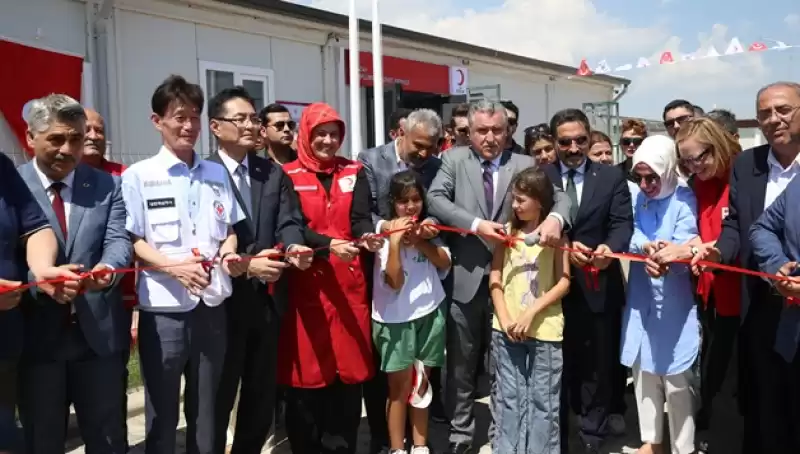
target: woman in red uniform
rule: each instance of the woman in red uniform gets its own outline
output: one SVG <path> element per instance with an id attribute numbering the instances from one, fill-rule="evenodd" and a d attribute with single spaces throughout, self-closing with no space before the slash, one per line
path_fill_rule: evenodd
<path id="1" fill-rule="evenodd" d="M 370 328 L 370 311 L 360 255 L 362 248 L 374 251 L 380 248 L 382 241 L 369 236 L 373 231 L 370 208 L 370 188 L 361 164 L 336 155 L 344 139 L 345 125 L 335 110 L 325 103 L 314 103 L 304 110 L 298 132 L 298 159 L 282 167 L 292 180 L 307 224 L 306 241 L 311 248 L 328 248 L 317 253 L 310 268 L 305 271 L 293 270 L 288 272 L 290 288 L 289 306 L 282 322 L 279 347 L 278 382 L 286 387 L 286 426 L 292 452 L 305 454 L 354 453 L 361 414 L 361 384 L 373 375 L 374 369 Z M 369 241 L 352 241 L 369 237 Z"/>

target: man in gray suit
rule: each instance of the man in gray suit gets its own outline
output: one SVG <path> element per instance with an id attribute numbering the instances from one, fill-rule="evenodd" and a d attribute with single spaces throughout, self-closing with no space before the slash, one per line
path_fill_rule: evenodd
<path id="1" fill-rule="evenodd" d="M 430 186 L 441 165 L 441 161 L 434 156 L 438 151 L 442 134 L 442 123 L 437 113 L 429 109 L 419 109 L 410 113 L 402 111 L 406 116 L 402 122 L 392 122 L 397 124 L 394 140 L 381 146 L 363 151 L 359 154 L 358 159 L 363 165 L 370 185 L 372 204 L 372 215 L 376 228 L 382 232 L 387 231 L 390 210 L 388 193 L 392 176 L 401 170 L 413 169 L 421 176 L 426 188 Z M 378 370 L 374 378 L 364 384 L 363 391 L 371 437 L 370 454 L 374 454 L 388 450 L 388 433 L 386 417 L 386 405 L 388 389 L 386 374 Z M 427 219 L 422 222 L 427 225 L 423 233 L 430 237 L 436 236 L 435 220 Z"/>
<path id="2" fill-rule="evenodd" d="M 509 129 L 507 111 L 501 103 L 482 101 L 471 106 L 469 116 L 471 147 L 455 147 L 444 154 L 441 167 L 430 188 L 428 199 L 431 214 L 443 224 L 475 232 L 480 235 L 451 235 L 447 240 L 453 259 L 453 285 L 447 325 L 447 338 L 446 399 L 451 418 L 450 441 L 450 452 L 460 454 L 467 452 L 471 449 L 475 431 L 474 400 L 478 366 L 490 327 L 491 306 L 488 285 L 488 277 L 494 244 L 503 241 L 503 228 L 508 216 L 509 196 L 509 185 L 513 177 L 522 170 L 536 165 L 532 157 L 513 153 L 504 149 Z M 563 229 L 571 224 L 570 201 L 561 189 L 556 189 L 554 209 L 538 229 L 542 243 L 553 244 L 559 240 Z"/>
<path id="3" fill-rule="evenodd" d="M 132 259 L 132 249 L 125 227 L 125 209 L 118 178 L 80 163 L 84 144 L 86 117 L 83 107 L 69 96 L 54 94 L 33 102 L 27 121 L 28 127 L 27 140 L 36 157 L 18 170 L 54 229 L 59 247 L 57 263 L 75 271 L 99 272 L 84 279 L 80 295 L 69 303 L 58 302 L 37 289 L 25 295 L 22 303 L 25 336 L 20 375 L 21 390 L 20 413 L 24 427 L 26 450 L 30 453 L 63 453 L 69 404 L 73 404 L 79 421 L 80 431 L 88 452 L 121 454 L 126 451 L 123 400 L 125 368 L 125 354 L 130 342 L 130 314 L 124 307 L 121 292 L 117 285 L 120 275 L 101 272 L 128 267 Z"/>

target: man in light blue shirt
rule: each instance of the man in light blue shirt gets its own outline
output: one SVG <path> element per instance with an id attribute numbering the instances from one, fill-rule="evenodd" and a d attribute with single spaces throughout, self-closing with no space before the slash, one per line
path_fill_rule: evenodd
<path id="1" fill-rule="evenodd" d="M 187 433 L 189 452 L 211 454 L 214 446 L 214 407 L 226 349 L 226 313 L 221 304 L 231 293 L 231 278 L 243 273 L 247 265 L 236 256 L 237 242 L 232 226 L 245 218 L 237 203 L 225 167 L 202 159 L 193 150 L 200 131 L 200 117 L 204 100 L 201 87 L 189 83 L 180 76 L 171 76 L 156 89 L 151 101 L 153 124 L 162 135 L 163 145 L 157 155 L 132 165 L 122 176 L 122 188 L 127 210 L 126 228 L 131 235 L 136 255 L 147 269 L 140 271 L 138 285 L 140 318 L 139 327 L 139 348 L 146 395 L 147 432 L 145 450 L 147 454 L 173 454 L 179 415 L 181 377 L 185 375 L 184 411 L 188 427 Z"/>

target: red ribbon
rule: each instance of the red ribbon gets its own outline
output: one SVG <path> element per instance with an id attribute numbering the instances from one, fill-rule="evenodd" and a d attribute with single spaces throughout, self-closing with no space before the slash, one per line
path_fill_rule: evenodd
<path id="1" fill-rule="evenodd" d="M 758 271 L 706 261 L 700 261 L 697 265 L 705 268 L 736 273 L 776 281 L 791 281 L 790 277 L 779 275 L 772 275 Z M 163 271 L 171 267 L 184 266 L 183 262 L 162 266 L 138 266 L 108 270 L 92 271 L 79 274 L 80 279 L 111 273 L 116 274 L 124 274 L 145 271 Z M 304 251 L 282 252 L 272 254 L 247 256 L 236 259 L 226 259 L 226 261 L 244 261 L 255 260 L 263 258 L 276 259 L 305 255 L 312 255 L 319 251 L 329 249 L 332 245 Z M 26 283 L 17 287 L 0 287 L 0 294 L 27 289 L 47 284 L 59 284 L 71 281 L 67 277 Z M 605 253 L 604 257 L 643 263 L 648 257 L 640 254 L 624 253 Z M 584 268 L 587 274 L 587 282 L 593 290 L 599 288 L 599 269 L 590 265 Z M 440 231 L 447 231 L 465 235 L 476 235 L 481 236 L 482 234 L 468 230 L 443 225 L 434 226 Z M 387 237 L 394 233 L 401 232 L 412 228 L 407 227 L 371 235 L 375 237 Z M 502 242 L 509 245 L 523 240 L 517 237 L 502 235 Z M 213 266 L 219 263 L 219 259 L 200 262 L 204 268 Z M 557 246 L 556 249 L 568 252 L 582 252 L 565 246 Z M 800 300 L 793 298 L 787 298 L 787 303 L 800 305 Z M 344 243 L 361 243 L 365 238 L 350 240 L 344 240 Z M 691 264 L 691 260 L 677 260 L 670 263 Z"/>

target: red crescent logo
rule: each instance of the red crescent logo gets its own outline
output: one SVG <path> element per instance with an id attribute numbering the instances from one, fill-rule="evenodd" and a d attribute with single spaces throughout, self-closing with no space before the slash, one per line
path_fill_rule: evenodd
<path id="1" fill-rule="evenodd" d="M 457 72 L 459 75 L 459 81 L 457 85 L 460 86 L 464 84 L 465 80 L 465 76 L 463 70 L 459 69 L 458 68 Z"/>
<path id="2" fill-rule="evenodd" d="M 763 45 L 765 44 L 759 42 L 755 42 L 750 46 L 749 51 L 754 51 L 752 52 L 766 50 L 766 45 Z"/>

